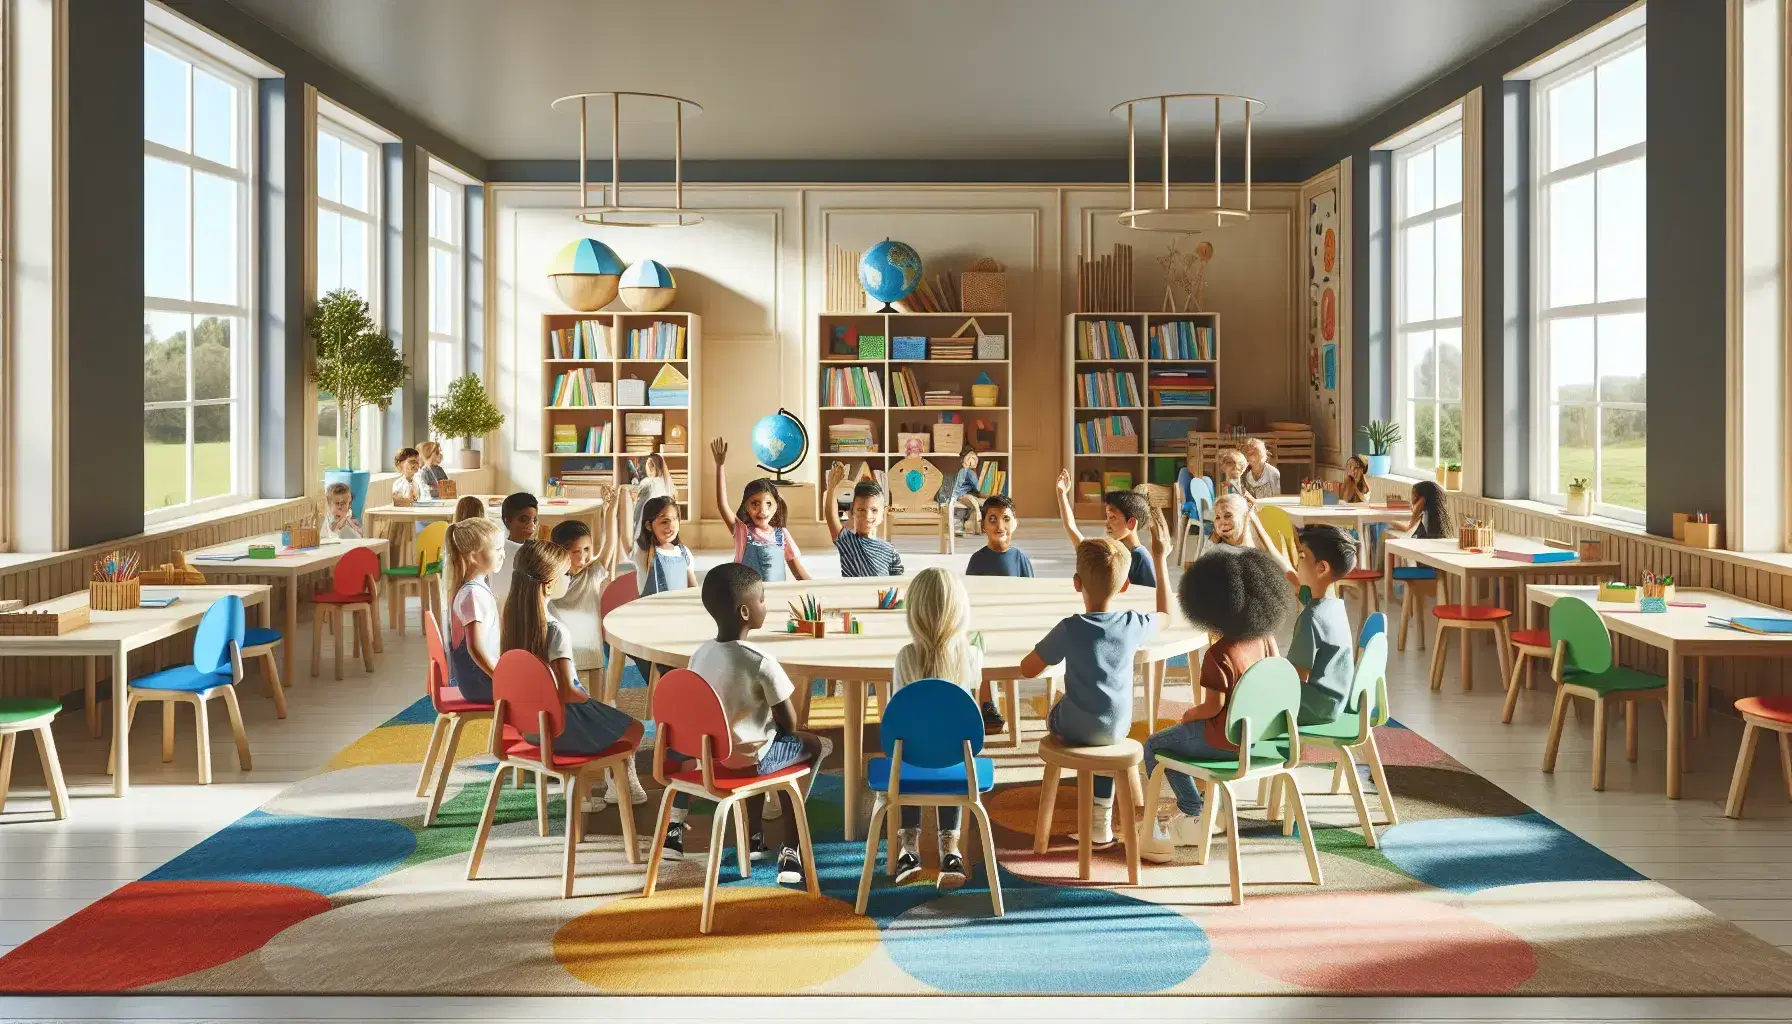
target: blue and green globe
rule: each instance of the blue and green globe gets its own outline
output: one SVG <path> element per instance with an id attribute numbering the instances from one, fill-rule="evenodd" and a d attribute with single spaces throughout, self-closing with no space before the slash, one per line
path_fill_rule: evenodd
<path id="1" fill-rule="evenodd" d="M 922 262 L 917 252 L 908 244 L 887 238 L 864 253 L 859 263 L 859 280 L 871 298 L 885 304 L 879 312 L 895 312 L 891 304 L 906 297 L 915 290 L 922 278 Z"/>
<path id="2" fill-rule="evenodd" d="M 796 468 L 806 456 L 809 443 L 807 431 L 801 421 L 787 410 L 781 408 L 775 413 L 761 418 L 753 427 L 750 440 L 752 449 L 761 469 L 771 473 L 781 480 L 784 474 Z"/>

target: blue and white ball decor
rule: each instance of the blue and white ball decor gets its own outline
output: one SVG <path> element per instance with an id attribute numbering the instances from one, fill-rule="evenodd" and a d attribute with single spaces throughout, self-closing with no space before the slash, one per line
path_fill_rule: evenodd
<path id="1" fill-rule="evenodd" d="M 630 309 L 639 312 L 655 312 L 667 309 L 673 303 L 676 293 L 676 282 L 671 272 L 665 265 L 653 260 L 642 260 L 629 267 L 622 275 L 620 281 L 620 294 L 623 301 Z"/>
<path id="2" fill-rule="evenodd" d="M 560 298 L 576 311 L 591 312 L 600 310 L 616 298 L 619 280 L 624 268 L 620 259 L 610 247 L 596 239 L 584 238 L 567 244 L 556 256 L 549 271 Z"/>

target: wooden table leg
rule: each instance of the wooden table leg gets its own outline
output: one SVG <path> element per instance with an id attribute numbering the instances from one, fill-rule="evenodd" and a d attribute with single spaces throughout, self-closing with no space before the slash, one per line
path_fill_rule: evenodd
<path id="1" fill-rule="evenodd" d="M 1708 733 L 1709 675 L 1708 656 L 1700 655 L 1697 660 L 1696 700 L 1694 712 L 1693 735 L 1703 739 Z"/>
<path id="2" fill-rule="evenodd" d="M 113 746 L 116 760 L 114 772 L 113 791 L 115 797 L 125 797 L 129 788 L 129 724 L 127 708 L 128 701 L 128 652 L 122 644 L 114 650 L 113 657 L 111 700 L 113 712 Z"/>
<path id="3" fill-rule="evenodd" d="M 854 841 L 856 834 L 860 782 L 863 773 L 862 760 L 863 729 L 867 683 L 856 680 L 843 681 L 845 709 L 843 731 L 843 798 L 844 812 L 843 837 L 845 841 Z"/>
<path id="4" fill-rule="evenodd" d="M 97 657 L 90 656 L 83 659 L 85 664 L 84 693 L 86 722 L 91 737 L 98 738 L 103 733 L 98 707 L 97 682 Z"/>
<path id="5" fill-rule="evenodd" d="M 287 576 L 285 590 L 284 625 L 282 659 L 283 663 L 282 680 L 288 686 L 295 677 L 293 658 L 297 642 L 300 577 L 297 573 Z M 320 623 L 314 619 L 313 629 L 320 628 Z M 270 592 L 269 601 L 273 600 Z"/>
<path id="6" fill-rule="evenodd" d="M 1670 645 L 1667 651 L 1668 667 L 1667 706 L 1666 710 L 1667 740 L 1666 794 L 1671 799 L 1679 799 L 1680 795 L 1684 753 L 1683 746 L 1683 668 L 1682 659 L 1676 648 Z"/>

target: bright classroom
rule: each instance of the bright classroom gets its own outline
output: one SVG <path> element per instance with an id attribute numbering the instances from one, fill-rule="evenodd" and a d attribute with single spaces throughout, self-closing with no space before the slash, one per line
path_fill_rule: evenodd
<path id="1" fill-rule="evenodd" d="M 976 1020 L 1792 1020 L 1792 560 L 1792 0 L 977 0 L 577 3 L 560 0 L 0 0 L 0 1011 L 1 1021 Z"/>

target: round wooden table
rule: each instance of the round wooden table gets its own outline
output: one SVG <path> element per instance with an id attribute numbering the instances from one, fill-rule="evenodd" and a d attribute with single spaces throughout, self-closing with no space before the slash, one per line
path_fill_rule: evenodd
<path id="1" fill-rule="evenodd" d="M 844 760 L 846 839 L 853 839 L 863 770 L 863 730 L 867 685 L 889 684 L 897 651 L 910 640 L 904 610 L 877 610 L 877 591 L 894 585 L 906 591 L 907 578 L 862 578 L 794 581 L 766 585 L 767 625 L 746 638 L 771 652 L 798 685 L 799 701 L 805 705 L 811 678 L 838 680 L 845 684 Z M 1007 683 L 1011 737 L 1018 745 L 1018 708 L 1015 704 L 1021 661 L 1060 619 L 1084 611 L 1083 600 L 1066 578 L 963 577 L 971 602 L 970 630 L 983 635 L 985 680 Z M 602 621 L 607 641 L 619 651 L 661 665 L 685 667 L 696 647 L 715 636 L 714 624 L 702 606 L 699 589 L 685 589 L 638 599 L 610 612 Z M 1154 731 L 1166 660 L 1205 648 L 1209 637 L 1172 611 L 1151 644 L 1138 650 L 1137 663 L 1146 669 L 1146 719 Z M 821 639 L 785 632 L 788 606 L 808 594 L 822 605 L 829 632 Z M 1115 598 L 1114 609 L 1155 610 L 1155 591 L 1135 586 Z M 862 625 L 862 634 L 842 633 L 840 611 L 850 611 Z M 1044 677 L 1062 676 L 1063 665 L 1049 667 Z"/>

